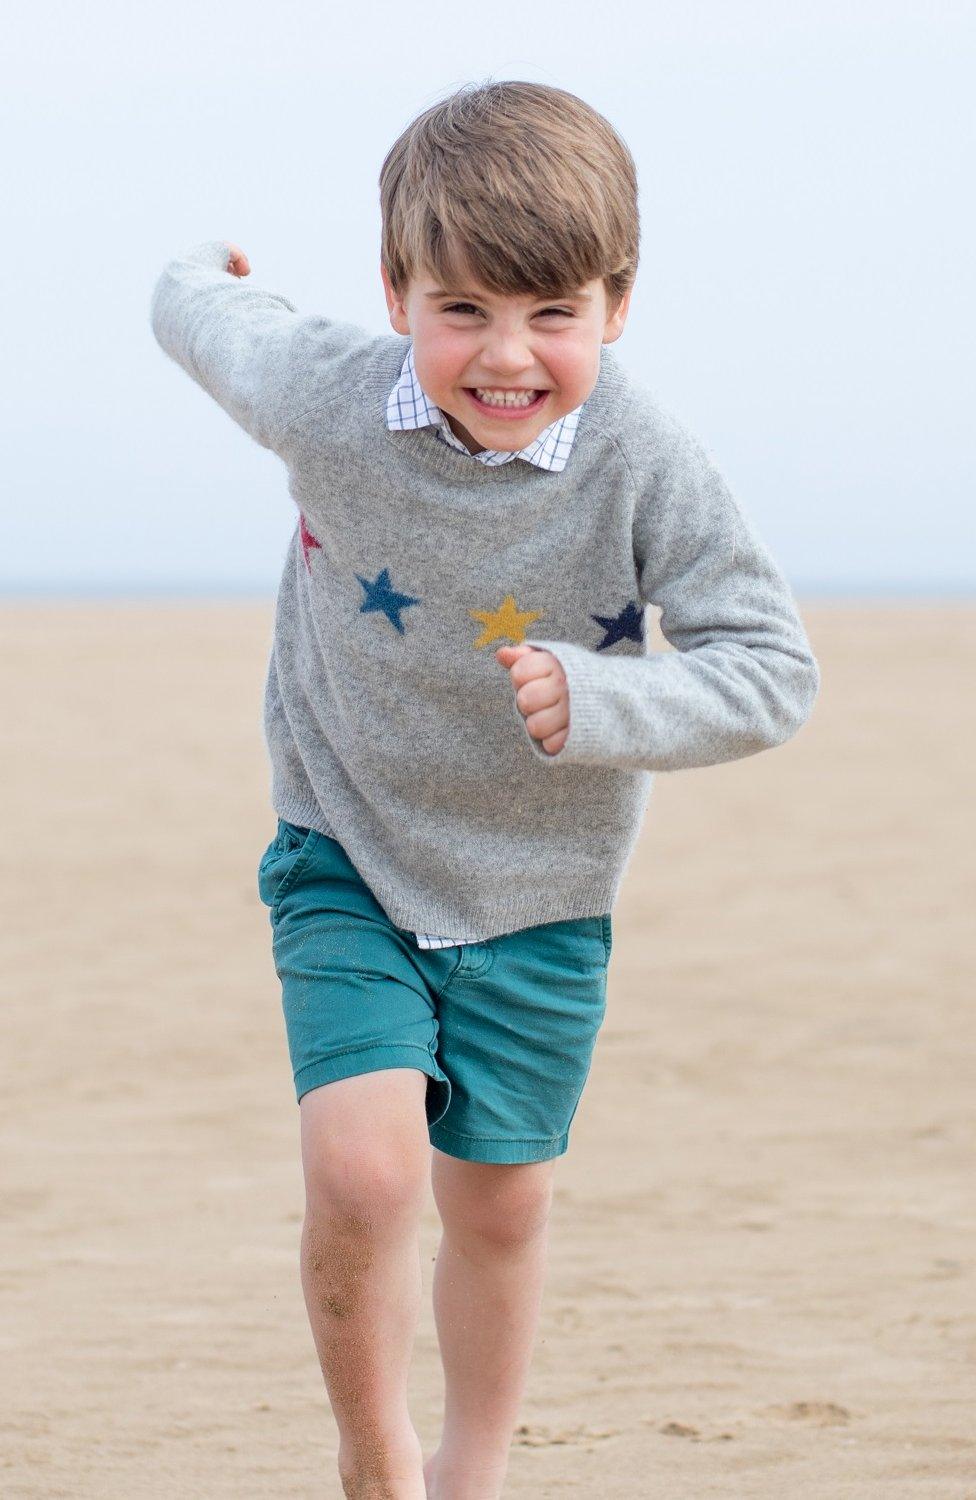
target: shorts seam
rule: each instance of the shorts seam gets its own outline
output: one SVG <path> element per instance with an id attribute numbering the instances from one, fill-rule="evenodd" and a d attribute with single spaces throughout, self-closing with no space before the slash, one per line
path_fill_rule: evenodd
<path id="1" fill-rule="evenodd" d="M 296 885 L 299 877 L 309 862 L 314 844 L 320 836 L 315 829 L 308 828 L 305 839 L 297 846 L 295 860 L 275 893 L 274 899 L 270 906 L 270 918 L 273 926 L 280 920 L 280 907 L 283 900 Z M 297 827 L 301 825 L 291 825 Z"/>
<path id="2" fill-rule="evenodd" d="M 512 1145 L 549 1145 L 562 1139 L 566 1132 L 562 1131 L 548 1137 L 532 1137 L 528 1138 L 508 1136 L 494 1137 L 460 1132 L 445 1126 L 438 1122 L 436 1128 L 441 1133 L 452 1136 L 460 1140 L 465 1140 L 495 1144 Z"/>
<path id="3" fill-rule="evenodd" d="M 363 1044 L 354 1044 L 333 1050 L 309 1063 L 303 1065 L 295 1076 L 296 1080 L 301 1074 L 339 1057 L 355 1053 L 364 1053 L 376 1050 L 417 1051 L 427 1058 L 435 1061 L 429 1048 L 415 1043 L 383 1042 Z"/>
<path id="4" fill-rule="evenodd" d="M 460 944 L 459 949 L 454 966 L 444 980 L 442 985 L 437 989 L 434 995 L 434 1001 L 435 1005 L 439 1004 L 445 994 L 448 987 L 457 975 L 463 961 L 463 952 L 460 951 Z"/>

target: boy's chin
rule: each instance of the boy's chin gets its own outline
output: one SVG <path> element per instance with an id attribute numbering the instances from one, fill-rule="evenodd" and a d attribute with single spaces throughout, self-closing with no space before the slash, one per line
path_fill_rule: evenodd
<path id="1" fill-rule="evenodd" d="M 550 418 L 523 423 L 497 423 L 463 422 L 454 414 L 442 408 L 454 434 L 472 452 L 488 450 L 502 452 L 518 452 L 530 445 L 551 422 Z"/>

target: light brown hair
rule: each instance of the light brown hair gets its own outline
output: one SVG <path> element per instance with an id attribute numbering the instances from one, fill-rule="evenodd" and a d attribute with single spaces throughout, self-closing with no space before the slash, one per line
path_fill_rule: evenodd
<path id="1" fill-rule="evenodd" d="M 571 92 L 529 81 L 511 80 L 465 85 L 416 117 L 397 139 L 384 160 L 379 179 L 382 220 L 382 260 L 395 291 L 402 296 L 413 277 L 427 273 L 448 289 L 461 289 L 469 277 L 495 294 L 559 297 L 596 278 L 603 279 L 611 312 L 634 282 L 639 258 L 639 220 L 636 167 L 627 145 L 603 116 Z"/>

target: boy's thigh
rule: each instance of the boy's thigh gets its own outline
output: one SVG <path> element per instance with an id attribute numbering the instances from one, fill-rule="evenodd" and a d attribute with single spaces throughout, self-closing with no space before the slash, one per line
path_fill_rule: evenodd
<path id="1" fill-rule="evenodd" d="M 446 1230 L 461 1237 L 472 1236 L 495 1243 L 499 1247 L 518 1247 L 542 1230 L 549 1217 L 557 1158 L 552 1157 L 540 1161 L 502 1164 L 462 1159 L 434 1147 L 431 1155 L 430 1178 L 439 1215 Z"/>
<path id="2" fill-rule="evenodd" d="M 596 1038 L 605 1015 L 611 925 L 609 916 L 542 924 L 467 947 L 466 954 L 438 994 L 438 1062 L 451 1083 L 451 1096 L 444 1114 L 430 1124 L 430 1140 L 440 1151 L 464 1160 L 504 1164 L 544 1161 L 567 1150 L 569 1130 L 589 1073 Z"/>
<path id="3" fill-rule="evenodd" d="M 437 1018 L 434 996 L 406 936 L 390 922 L 338 842 L 320 833 L 285 823 L 261 860 L 258 889 L 270 910 L 275 968 L 280 981 L 287 1040 L 298 1103 L 311 1091 L 340 1080 L 388 1070 L 415 1070 L 427 1076 L 425 1114 L 432 1119 L 442 1112 L 451 1088 L 437 1061 Z"/>
<path id="4" fill-rule="evenodd" d="M 300 1099 L 302 1168 L 308 1204 L 370 1217 L 385 1206 L 394 1210 L 420 1205 L 429 1182 L 431 1152 L 425 1108 L 427 1075 L 415 1068 L 390 1068 L 345 1077 L 307 1090 Z"/>

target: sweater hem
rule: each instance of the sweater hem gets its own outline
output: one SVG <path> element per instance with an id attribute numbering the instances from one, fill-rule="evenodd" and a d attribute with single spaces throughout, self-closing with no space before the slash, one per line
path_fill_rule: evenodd
<path id="1" fill-rule="evenodd" d="M 371 887 L 372 893 L 394 925 L 410 932 L 450 933 L 460 943 L 479 943 L 529 928 L 556 922 L 601 918 L 612 911 L 615 891 L 609 887 L 580 896 L 567 896 L 564 903 L 548 894 L 544 902 L 508 907 L 494 907 L 495 915 L 487 926 L 479 931 L 469 926 L 462 918 L 445 913 L 442 908 L 412 906 L 396 897 Z"/>
<path id="2" fill-rule="evenodd" d="M 412 901 L 395 890 L 369 883 L 359 874 L 392 924 L 415 938 L 417 934 L 448 935 L 458 943 L 478 943 L 531 927 L 556 922 L 602 917 L 612 912 L 620 881 L 609 879 L 581 891 L 577 888 L 561 896 L 552 893 L 551 880 L 541 897 L 493 904 L 491 916 L 485 916 L 484 925 L 479 927 L 477 916 L 467 916 L 422 899 Z M 318 803 L 309 803 L 301 797 L 282 794 L 273 800 L 277 816 L 340 842 Z M 352 853 L 343 845 L 347 857 L 355 864 Z"/>
<path id="3" fill-rule="evenodd" d="M 312 829 L 327 837 L 336 838 L 323 815 L 321 807 L 314 795 L 303 797 L 292 795 L 279 794 L 272 797 L 272 803 L 276 816 L 287 822 Z"/>

